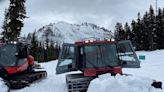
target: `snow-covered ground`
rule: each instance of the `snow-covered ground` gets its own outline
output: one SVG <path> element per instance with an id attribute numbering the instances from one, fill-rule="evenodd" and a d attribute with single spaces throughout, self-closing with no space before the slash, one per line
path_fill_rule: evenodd
<path id="1" fill-rule="evenodd" d="M 141 51 L 136 53 L 139 55 L 144 55 L 146 56 L 146 60 L 141 62 L 141 68 L 137 69 L 123 69 L 123 72 L 127 74 L 131 74 L 134 76 L 122 76 L 118 75 L 115 77 L 111 77 L 110 74 L 105 74 L 100 76 L 92 81 L 89 87 L 88 92 L 164 92 L 164 90 L 156 89 L 150 86 L 152 79 L 161 81 L 164 83 L 164 72 L 163 74 L 164 68 L 164 62 L 163 58 L 164 54 L 164 50 L 158 50 L 160 51 L 147 52 Z M 52 61 L 48 63 L 43 63 L 41 64 L 45 69 L 48 73 L 48 74 L 47 78 L 40 81 L 38 81 L 28 87 L 18 90 L 11 90 L 11 92 L 67 92 L 67 89 L 65 81 L 65 75 L 67 74 L 63 74 L 57 75 L 55 74 L 56 70 L 55 71 L 56 67 L 57 61 Z M 5 87 L 0 80 L 0 89 L 6 89 Z M 0 90 L 0 92 L 4 92 L 2 91 Z M 164 89 L 164 84 L 163 86 Z"/>
<path id="2" fill-rule="evenodd" d="M 125 76 L 117 75 L 114 77 L 109 74 L 103 74 L 105 75 L 101 75 L 97 78 L 92 81 L 91 82 L 89 86 L 89 88 L 87 92 L 162 92 L 162 90 L 160 89 L 155 89 L 155 88 L 151 86 L 152 82 L 152 79 L 142 77 L 130 76 Z"/>
<path id="3" fill-rule="evenodd" d="M 7 92 L 8 91 L 8 87 L 6 86 L 4 81 L 0 78 L 0 92 Z"/>

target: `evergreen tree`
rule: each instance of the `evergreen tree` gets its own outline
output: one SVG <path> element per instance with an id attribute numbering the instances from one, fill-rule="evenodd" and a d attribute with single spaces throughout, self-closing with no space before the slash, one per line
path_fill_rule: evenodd
<path id="1" fill-rule="evenodd" d="M 156 15 L 155 16 L 153 8 L 154 7 L 150 6 L 149 12 L 146 12 L 141 19 L 140 14 L 139 12 L 137 20 L 132 20 L 130 28 L 126 22 L 123 30 L 122 28 L 122 24 L 121 23 L 117 23 L 116 25 L 115 34 L 115 38 L 118 40 L 122 40 L 126 39 L 131 40 L 132 44 L 136 47 L 136 50 L 151 50 L 160 49 L 164 49 L 164 17 L 164 8 L 163 10 L 161 9 L 158 10 L 158 14 Z"/>
<path id="2" fill-rule="evenodd" d="M 114 32 L 115 38 L 115 39 L 119 41 L 120 40 L 125 40 L 126 39 L 125 34 L 125 32 L 123 28 L 121 23 L 116 23 L 115 30 L 115 34 Z"/>
<path id="3" fill-rule="evenodd" d="M 142 24 L 142 23 L 140 15 L 140 13 L 138 13 L 138 15 L 137 22 L 135 27 L 136 27 L 134 31 L 135 36 L 135 40 L 138 46 L 138 48 L 137 46 L 138 50 L 142 50 L 143 48 L 143 38 L 142 40 L 143 37 L 142 31 L 143 33 Z"/>
<path id="4" fill-rule="evenodd" d="M 164 23 L 162 21 L 163 17 L 162 19 L 162 11 L 160 8 L 158 11 L 158 15 L 156 17 L 156 30 L 157 28 L 156 32 L 157 38 L 156 40 L 157 44 L 157 48 L 162 49 L 164 46 L 163 41 L 164 43 L 164 25 L 163 27 Z"/>
<path id="5" fill-rule="evenodd" d="M 132 37 L 131 35 L 131 41 L 133 45 L 134 47 L 135 45 L 136 50 L 140 50 L 138 48 L 139 46 L 137 45 L 139 45 L 136 40 L 137 36 L 136 38 L 137 35 L 136 34 L 137 29 L 136 31 L 136 24 L 137 24 L 135 20 L 132 20 L 131 25 L 131 33 Z"/>
<path id="6" fill-rule="evenodd" d="M 132 36 L 131 30 L 130 27 L 126 21 L 124 28 L 125 32 L 125 36 L 126 38 L 125 39 L 127 40 L 131 40 Z"/>
<path id="7" fill-rule="evenodd" d="M 156 41 L 155 43 L 156 37 L 156 33 L 155 35 L 156 31 L 155 33 L 156 29 L 156 25 L 155 20 L 156 22 L 154 11 L 152 6 L 150 6 L 149 12 L 148 16 L 149 14 L 148 19 L 149 17 L 149 25 L 148 30 L 149 28 L 148 34 L 148 38 L 150 42 L 149 47 L 150 50 L 154 50 L 155 49 Z"/>
<path id="8" fill-rule="evenodd" d="M 24 25 L 24 24 L 23 22 L 26 17 L 25 13 L 26 14 L 24 3 L 25 3 L 25 0 L 10 0 L 10 5 L 8 11 L 8 21 L 7 19 L 8 23 L 6 35 L 8 36 L 6 36 L 8 40 L 12 41 L 13 40 L 17 40 L 20 35 L 21 30 Z"/>
<path id="9" fill-rule="evenodd" d="M 32 56 L 34 56 L 35 59 L 37 59 L 38 46 L 38 43 L 36 39 L 35 33 L 35 31 L 32 35 L 31 45 L 30 52 Z"/>
<path id="10" fill-rule="evenodd" d="M 163 7 L 162 17 L 162 21 L 161 24 L 162 22 L 161 27 L 161 37 L 160 40 L 161 38 L 161 43 L 162 43 L 160 47 L 162 48 L 160 49 L 164 49 L 164 9 Z"/>
<path id="11" fill-rule="evenodd" d="M 149 29 L 149 24 L 148 13 L 146 12 L 144 16 L 142 21 L 143 29 L 142 35 L 144 36 L 142 37 L 143 43 L 143 50 L 149 50 L 150 40 L 149 42 L 148 35 L 149 30 L 148 27 Z"/>

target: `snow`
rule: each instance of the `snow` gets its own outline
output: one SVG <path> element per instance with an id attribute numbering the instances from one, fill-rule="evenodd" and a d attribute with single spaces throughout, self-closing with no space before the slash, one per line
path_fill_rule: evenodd
<path id="1" fill-rule="evenodd" d="M 46 68 L 44 69 L 47 70 L 47 74 L 48 74 L 47 78 L 40 81 L 38 81 L 33 84 L 32 84 L 28 87 L 24 88 L 20 90 L 13 90 L 10 92 L 67 92 L 67 88 L 65 82 L 65 74 L 57 75 L 56 76 L 56 71 L 55 73 L 56 69 L 57 61 L 52 61 L 48 63 L 42 63 L 42 67 Z"/>
<path id="2" fill-rule="evenodd" d="M 7 92 L 8 91 L 8 87 L 6 86 L 4 81 L 0 78 L 0 92 Z"/>
<path id="3" fill-rule="evenodd" d="M 141 51 L 137 52 L 138 57 L 140 55 L 145 55 L 146 57 L 146 59 L 145 60 L 141 60 L 141 68 L 139 69 L 129 69 L 127 68 L 128 69 L 123 69 L 124 73 L 128 73 L 136 76 L 141 76 L 150 78 L 158 80 L 163 81 L 164 84 L 164 72 L 163 74 L 164 68 L 164 62 L 163 58 L 164 54 L 164 50 L 159 50 L 150 52 Z"/>
<path id="4" fill-rule="evenodd" d="M 148 52 L 143 51 L 137 52 L 138 57 L 140 55 L 144 55 L 146 56 L 146 60 L 143 61 L 142 59 L 141 64 L 141 68 L 134 69 L 134 68 L 127 69 L 123 69 L 123 72 L 126 74 L 132 74 L 132 76 L 122 76 L 118 75 L 115 77 L 114 77 L 109 74 L 100 75 L 99 77 L 91 81 L 90 86 L 89 84 L 88 92 L 164 92 L 164 90 L 158 89 L 156 89 L 150 86 L 153 80 L 161 81 L 164 83 L 164 72 L 163 74 L 164 68 L 164 62 L 163 60 L 164 50 L 156 50 L 158 51 Z M 42 63 L 41 66 L 46 70 L 48 74 L 47 78 L 40 81 L 38 81 L 32 84 L 28 87 L 18 90 L 12 90 L 9 92 L 67 92 L 66 82 L 65 81 L 65 77 L 66 73 L 64 74 L 62 74 L 56 75 L 56 70 L 57 60 L 46 63 Z M 1 80 L 0 83 L 0 88 L 5 90 L 6 89 Z M 0 92 L 4 92 L 2 91 L 0 90 Z M 164 89 L 164 85 L 163 84 L 163 87 Z"/>
<path id="5" fill-rule="evenodd" d="M 148 78 L 141 77 L 129 76 L 125 76 L 117 75 L 114 77 L 109 74 L 104 74 L 93 80 L 92 80 L 90 84 L 87 92 L 161 92 L 163 91 L 159 89 L 155 89 L 155 88 L 151 86 L 153 80 Z"/>

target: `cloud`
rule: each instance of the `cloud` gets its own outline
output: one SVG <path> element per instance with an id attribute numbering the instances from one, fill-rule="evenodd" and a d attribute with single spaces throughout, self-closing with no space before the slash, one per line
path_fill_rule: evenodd
<path id="1" fill-rule="evenodd" d="M 0 0 L 0 3 L 4 1 L 5 0 Z"/>
<path id="2" fill-rule="evenodd" d="M 71 23 L 76 23 L 80 24 L 83 22 L 91 22 L 109 29 L 112 30 L 114 29 L 116 22 L 120 22 L 125 23 L 126 21 L 130 22 L 132 19 L 136 18 L 138 12 L 141 12 L 143 15 L 145 11 L 149 9 L 151 3 L 154 7 L 155 5 L 155 0 L 26 0 L 26 6 L 27 16 L 31 17 L 27 19 L 26 19 L 22 34 L 26 34 L 29 32 L 33 32 L 34 30 L 39 28 L 50 23 L 61 21 L 65 21 Z M 164 1 L 162 0 L 158 0 L 158 6 L 163 8 L 163 5 Z M 0 10 L 3 10 L 5 8 L 1 8 L 1 4 L 0 6 Z M 4 15 L 3 14 L 1 15 L 0 13 L 0 17 Z M 1 18 L 0 21 L 1 23 Z"/>

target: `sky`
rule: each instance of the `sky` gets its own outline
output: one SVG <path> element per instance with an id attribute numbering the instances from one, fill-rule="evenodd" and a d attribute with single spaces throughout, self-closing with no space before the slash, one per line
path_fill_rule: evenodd
<path id="1" fill-rule="evenodd" d="M 93 23 L 106 28 L 113 31 L 115 26 L 116 22 L 120 22 L 124 24 L 125 22 L 129 22 L 133 19 L 137 19 L 137 13 L 140 12 L 142 16 L 145 12 L 149 10 L 150 5 L 152 5 L 155 9 L 155 0 L 26 0 L 26 4 L 25 4 L 28 18 L 24 21 L 25 24 L 22 30 L 21 35 L 27 35 L 28 33 L 38 29 L 41 27 L 50 23 L 56 23 L 60 21 L 64 21 L 69 23 L 78 24 L 85 22 Z M 9 0 L 0 0 L 0 25 L 1 27 L 3 22 L 4 16 L 4 12 L 5 8 L 8 8 L 9 4 Z M 164 8 L 164 0 L 158 0 L 158 7 L 163 8 Z"/>

